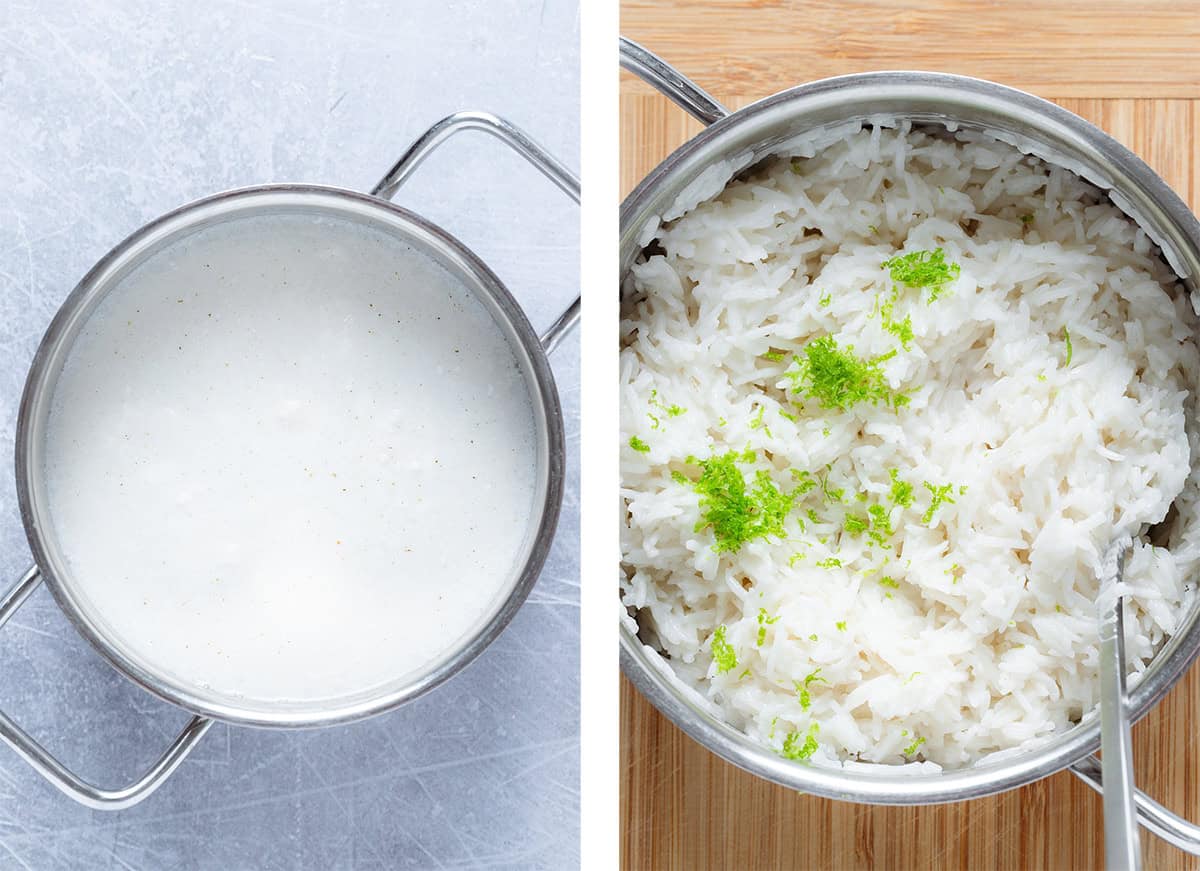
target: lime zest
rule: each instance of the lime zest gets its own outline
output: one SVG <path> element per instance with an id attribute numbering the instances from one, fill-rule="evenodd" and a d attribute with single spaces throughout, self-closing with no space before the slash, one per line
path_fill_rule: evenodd
<path id="1" fill-rule="evenodd" d="M 765 608 L 760 608 L 757 615 L 757 621 L 758 627 L 756 639 L 756 646 L 761 647 L 765 641 L 767 626 L 775 623 L 781 618 L 777 615 L 774 617 L 769 617 Z"/>
<path id="2" fill-rule="evenodd" d="M 868 507 L 867 511 L 870 518 L 870 529 L 868 536 L 873 542 L 881 546 L 885 545 L 894 532 L 890 522 L 888 509 L 880 504 L 875 504 Z"/>
<path id="3" fill-rule="evenodd" d="M 830 470 L 828 467 L 824 476 L 820 476 L 819 481 L 822 494 L 827 502 L 831 504 L 840 504 L 844 502 L 844 488 L 831 488 L 828 483 Z"/>
<path id="4" fill-rule="evenodd" d="M 733 647 L 726 639 L 727 628 L 723 623 L 715 631 L 712 637 L 710 647 L 713 661 L 717 667 L 717 674 L 723 674 L 733 670 L 738 664 L 736 652 Z"/>
<path id="5" fill-rule="evenodd" d="M 846 410 L 863 401 L 875 404 L 882 402 L 897 409 L 909 402 L 909 398 L 905 393 L 892 391 L 888 385 L 881 364 L 895 355 L 894 351 L 872 359 L 860 358 L 853 353 L 853 345 L 840 348 L 832 335 L 824 335 L 810 341 L 803 350 L 804 358 L 796 357 L 795 368 L 791 368 L 784 374 L 792 383 L 792 390 L 800 396 L 817 399 L 824 408 Z"/>
<path id="6" fill-rule="evenodd" d="M 844 528 L 846 532 L 852 536 L 856 537 L 867 531 L 870 525 L 869 519 L 861 515 L 849 514 L 844 519 Z"/>
<path id="7" fill-rule="evenodd" d="M 658 393 L 657 389 L 652 389 L 649 402 L 650 406 L 659 410 L 665 414 L 668 418 L 674 418 L 686 413 L 687 409 L 675 404 L 668 405 L 663 403 L 658 397 Z M 652 429 L 659 429 L 661 425 L 660 419 L 650 412 L 646 412 L 653 422 Z"/>
<path id="8" fill-rule="evenodd" d="M 931 504 L 922 517 L 922 523 L 930 524 L 939 508 L 944 504 L 956 502 L 951 494 L 954 488 L 954 484 L 936 485 L 926 481 L 922 483 L 931 494 Z"/>
<path id="9" fill-rule="evenodd" d="M 798 695 L 802 710 L 807 711 L 811 705 L 811 694 L 808 688 L 811 683 L 818 682 L 829 683 L 826 679 L 820 676 L 821 669 L 817 668 L 815 671 L 806 676 L 803 682 L 799 681 L 793 681 L 794 686 Z"/>
<path id="10" fill-rule="evenodd" d="M 903 321 L 896 321 L 892 315 L 895 303 L 899 295 L 898 288 L 893 288 L 888 297 L 881 305 L 877 299 L 876 303 L 881 317 L 881 323 L 885 330 L 899 340 L 903 350 L 908 351 L 914 338 L 911 315 L 906 315 Z"/>
<path id="11" fill-rule="evenodd" d="M 916 738 L 916 739 L 903 750 L 903 754 L 907 756 L 913 756 L 917 751 L 926 741 L 925 737 Z"/>
<path id="12" fill-rule="evenodd" d="M 1073 355 L 1073 347 L 1071 337 L 1068 329 L 1065 325 L 1062 330 L 1062 336 L 1065 342 L 1066 348 L 1066 357 L 1064 365 L 1064 368 L 1070 367 Z"/>
<path id="13" fill-rule="evenodd" d="M 895 468 L 889 470 L 889 478 L 891 482 L 890 498 L 893 503 L 898 506 L 904 508 L 910 507 L 914 500 L 914 491 L 912 485 L 899 479 L 899 470 Z"/>
<path id="14" fill-rule="evenodd" d="M 634 450 L 643 453 L 648 453 L 650 450 L 650 446 L 644 441 L 636 435 L 632 435 L 629 440 L 629 446 Z"/>
<path id="15" fill-rule="evenodd" d="M 929 294 L 927 302 L 932 303 L 940 296 L 949 284 L 959 277 L 961 270 L 959 264 L 946 262 L 944 249 L 938 248 L 931 251 L 927 250 L 915 251 L 894 257 L 882 263 L 883 268 L 888 270 L 893 281 L 911 288 L 928 288 Z"/>
<path id="16" fill-rule="evenodd" d="M 688 456 L 687 463 L 701 466 L 702 476 L 691 485 L 700 496 L 699 504 L 703 516 L 693 530 L 697 532 L 712 527 L 715 539 L 714 549 L 718 552 L 736 553 L 747 541 L 769 537 L 785 538 L 784 521 L 794 506 L 797 492 L 782 492 L 766 470 L 755 471 L 753 486 L 750 490 L 738 464 L 754 461 L 755 453 L 749 450 L 741 453 L 732 451 L 702 460 Z"/>
<path id="17" fill-rule="evenodd" d="M 762 428 L 764 432 L 768 437 L 773 437 L 770 428 L 764 424 L 763 417 L 766 409 L 765 405 L 759 404 L 755 414 L 752 418 L 749 425 L 751 429 L 757 429 Z"/>
<path id="18" fill-rule="evenodd" d="M 815 753 L 819 746 L 816 735 L 820 732 L 818 723 L 812 723 L 809 728 L 807 734 L 803 735 L 797 731 L 791 731 L 785 738 L 781 751 L 781 755 L 790 760 L 799 761 L 806 761 Z"/>

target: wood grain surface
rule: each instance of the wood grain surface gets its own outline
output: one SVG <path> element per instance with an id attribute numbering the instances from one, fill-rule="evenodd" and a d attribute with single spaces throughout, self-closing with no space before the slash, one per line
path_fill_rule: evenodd
<path id="1" fill-rule="evenodd" d="M 1153 166 L 1195 210 L 1200 206 L 1200 30 L 1200 2 L 1136 4 L 1047 2 L 995 3 L 942 2 L 914 7 L 873 0 L 849 2 L 659 2 L 624 0 L 621 32 L 664 56 L 732 109 L 793 84 L 832 74 L 873 69 L 917 67 L 989 77 L 1050 98 L 1108 131 Z M 684 736 L 623 679 L 621 705 L 621 865 L 628 869 L 884 868 L 889 869 L 1090 869 L 1103 867 L 1102 810 L 1099 797 L 1066 772 L 996 797 L 942 806 L 895 808 L 848 804 L 802 795 L 741 772 Z M 1134 729 L 1136 778 L 1150 795 L 1191 819 L 1200 821 L 1200 669 L 1193 668 L 1159 706 Z M 621 193 L 626 193 L 667 154 L 699 130 L 699 125 L 628 75 L 621 76 Z M 1143 833 L 1146 869 L 1197 869 L 1200 861 Z"/>

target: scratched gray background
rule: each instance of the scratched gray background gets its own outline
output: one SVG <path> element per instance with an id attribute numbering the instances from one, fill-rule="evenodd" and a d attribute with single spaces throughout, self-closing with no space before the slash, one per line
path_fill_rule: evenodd
<path id="1" fill-rule="evenodd" d="M 508 115 L 575 168 L 578 164 L 578 12 L 575 0 L 464 0 L 406 3 L 384 0 L 158 3 L 147 0 L 0 0 L 0 457 L 0 587 L 8 586 L 31 561 L 17 515 L 10 460 L 17 403 L 27 366 L 53 311 L 89 266 L 128 232 L 175 205 L 221 189 L 271 181 L 311 181 L 367 189 L 421 130 L 450 111 L 476 107 Z M 554 365 L 565 408 L 571 469 L 563 518 L 547 570 L 513 624 L 484 655 L 452 681 L 398 711 L 352 726 L 296 734 L 216 726 L 174 777 L 143 805 L 114 815 L 85 810 L 61 796 L 0 744 L 0 869 L 283 869 L 519 867 L 567 868 L 578 864 L 578 341 L 574 336 L 555 354 Z M 0 633 L 0 706 L 82 774 L 107 784 L 137 774 L 179 729 L 187 715 L 152 698 L 115 673 L 78 637 L 43 590 Z M 548 324 L 577 288 L 577 212 L 565 197 L 490 139 L 466 133 L 428 161 L 398 199 L 458 235 L 504 278 L 538 327 Z"/>

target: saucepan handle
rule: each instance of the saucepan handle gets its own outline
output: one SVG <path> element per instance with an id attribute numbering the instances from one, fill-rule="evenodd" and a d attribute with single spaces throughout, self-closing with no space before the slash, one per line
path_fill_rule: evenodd
<path id="1" fill-rule="evenodd" d="M 518 153 L 576 202 L 580 201 L 580 180 L 567 167 L 516 126 L 505 120 L 489 113 L 469 111 L 451 115 L 436 123 L 417 139 L 371 191 L 371 195 L 390 199 L 404 182 L 410 177 L 425 158 L 450 137 L 463 130 L 479 130 L 495 137 Z M 543 348 L 550 353 L 576 324 L 580 316 L 580 297 L 578 296 L 540 337 Z"/>
<path id="2" fill-rule="evenodd" d="M 1187 853 L 1200 856 L 1200 826 L 1190 822 L 1173 813 L 1140 790 L 1134 790 L 1134 799 L 1138 820 L 1143 828 Z M 1103 795 L 1103 783 L 1101 763 L 1096 756 L 1088 756 L 1071 766 L 1070 770 L 1089 786 Z"/>
<path id="3" fill-rule="evenodd" d="M 634 41 L 620 37 L 620 66 L 642 79 L 686 111 L 706 126 L 716 122 L 730 114 L 728 110 L 697 85 L 659 57 Z"/>
<path id="4" fill-rule="evenodd" d="M 211 719 L 194 716 L 163 755 L 141 777 L 125 786 L 113 789 L 100 788 L 84 780 L 69 770 L 31 736 L 0 710 L 0 738 L 7 743 L 29 764 L 58 789 L 79 803 L 98 810 L 119 810 L 135 805 L 147 797 L 169 777 L 213 724 Z M 0 599 L 0 628 L 40 584 L 42 579 L 39 569 L 35 566 L 26 572 L 22 579 Z"/>

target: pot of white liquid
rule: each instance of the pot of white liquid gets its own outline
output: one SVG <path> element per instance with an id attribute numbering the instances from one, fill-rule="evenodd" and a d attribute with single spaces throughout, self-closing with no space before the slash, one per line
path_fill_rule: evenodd
<path id="1" fill-rule="evenodd" d="M 140 802 L 170 775 L 214 722 L 281 728 L 326 726 L 386 712 L 447 679 L 480 653 L 506 626 L 534 584 L 551 544 L 560 508 L 564 473 L 563 421 L 547 354 L 578 320 L 579 299 L 539 338 L 505 286 L 470 250 L 437 226 L 387 200 L 430 152 L 458 130 L 478 129 L 501 139 L 578 202 L 579 181 L 512 124 L 483 113 L 459 113 L 436 124 L 417 141 L 369 195 L 331 187 L 286 184 L 237 189 L 194 202 L 151 222 L 120 243 L 83 278 L 54 317 L 33 360 L 21 402 L 16 439 L 16 478 L 21 514 L 36 564 L 0 601 L 0 626 L 42 582 L 79 631 L 118 671 L 159 697 L 196 715 L 157 762 L 133 783 L 107 790 L 81 780 L 0 711 L 0 737 L 65 794 L 93 808 L 118 809 Z"/>

